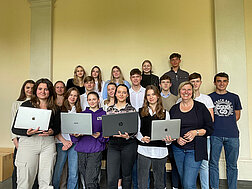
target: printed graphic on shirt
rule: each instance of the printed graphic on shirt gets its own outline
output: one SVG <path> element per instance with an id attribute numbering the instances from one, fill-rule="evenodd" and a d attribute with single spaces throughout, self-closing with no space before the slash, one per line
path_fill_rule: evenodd
<path id="1" fill-rule="evenodd" d="M 214 102 L 215 107 L 214 110 L 214 114 L 218 115 L 219 116 L 223 116 L 227 117 L 231 115 L 233 115 L 233 107 L 232 103 L 228 100 L 222 99 L 220 99 Z"/>
<path id="2" fill-rule="evenodd" d="M 97 120 L 102 120 L 102 117 L 97 117 Z"/>

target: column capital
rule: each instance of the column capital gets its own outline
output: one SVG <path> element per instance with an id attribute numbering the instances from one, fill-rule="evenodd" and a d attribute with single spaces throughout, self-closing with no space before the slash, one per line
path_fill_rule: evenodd
<path id="1" fill-rule="evenodd" d="M 56 0 L 28 0 L 28 1 L 31 5 L 31 7 L 46 7 L 54 5 L 54 4 Z"/>

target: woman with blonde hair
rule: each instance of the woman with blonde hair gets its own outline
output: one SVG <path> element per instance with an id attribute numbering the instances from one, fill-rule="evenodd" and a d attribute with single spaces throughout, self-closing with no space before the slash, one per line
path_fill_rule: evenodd
<path id="1" fill-rule="evenodd" d="M 112 82 L 114 83 L 118 86 L 120 84 L 124 84 L 129 88 L 127 89 L 131 88 L 131 87 L 128 81 L 125 80 L 121 70 L 119 67 L 120 66 L 113 66 L 111 70 L 111 75 L 110 80 L 106 81 L 104 87 L 104 89 L 102 95 L 103 99 L 107 99 L 107 88 L 108 84 Z"/>
<path id="2" fill-rule="evenodd" d="M 84 80 L 86 73 L 84 69 L 81 65 L 79 65 L 75 67 L 74 74 L 74 78 L 68 79 L 66 87 L 67 90 L 72 87 L 76 87 L 79 91 L 80 95 L 85 93 Z"/>

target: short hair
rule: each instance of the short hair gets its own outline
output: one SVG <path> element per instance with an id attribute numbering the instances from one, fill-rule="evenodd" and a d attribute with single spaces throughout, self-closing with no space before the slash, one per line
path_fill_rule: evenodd
<path id="1" fill-rule="evenodd" d="M 219 72 L 221 73 L 217 73 L 214 77 L 214 82 L 216 82 L 217 77 L 223 77 L 227 78 L 228 81 L 229 79 L 229 78 L 228 74 L 224 72 Z"/>
<path id="2" fill-rule="evenodd" d="M 137 68 L 135 68 L 130 71 L 130 76 L 137 74 L 141 76 L 141 71 Z"/>
<path id="3" fill-rule="evenodd" d="M 86 78 L 85 76 L 84 83 L 86 83 L 92 81 L 95 83 L 95 81 L 93 77 L 91 76 L 87 76 Z"/>
<path id="4" fill-rule="evenodd" d="M 200 74 L 195 72 L 189 75 L 189 81 L 193 79 L 195 79 L 199 78 L 201 81 L 202 78 Z"/>
<path id="5" fill-rule="evenodd" d="M 178 93 L 180 98 L 181 98 L 180 93 L 181 88 L 185 86 L 186 85 L 190 85 L 192 88 L 192 99 L 194 99 L 195 93 L 193 84 L 189 81 L 185 81 L 181 83 L 178 88 Z"/>
<path id="6" fill-rule="evenodd" d="M 171 61 L 171 59 L 176 57 L 180 59 L 181 57 L 182 56 L 178 53 L 172 53 L 169 58 Z"/>
<path id="7" fill-rule="evenodd" d="M 169 80 L 171 83 L 171 79 L 168 75 L 164 74 L 164 75 L 160 77 L 160 84 L 161 82 L 161 81 L 165 80 Z"/>

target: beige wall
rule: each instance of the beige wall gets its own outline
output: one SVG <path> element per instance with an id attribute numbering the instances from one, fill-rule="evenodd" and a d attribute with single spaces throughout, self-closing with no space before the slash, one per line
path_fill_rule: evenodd
<path id="1" fill-rule="evenodd" d="M 246 51 L 247 55 L 246 56 L 247 62 L 247 66 L 248 84 L 248 114 L 251 115 L 252 115 L 252 89 L 251 85 L 252 81 L 252 42 L 252 11 L 251 13 L 252 7 L 252 1 L 250 0 L 244 0 L 245 20 L 245 28 L 246 46 Z M 249 119 L 250 137 L 250 146 L 251 158 L 252 156 L 252 119 L 249 115 Z M 244 104 L 243 106 L 245 106 Z"/>
<path id="2" fill-rule="evenodd" d="M 0 62 L 1 70 L 0 68 L 1 87 L 0 100 L 1 98 L 1 125 L 0 123 L 1 132 L 0 136 L 1 140 L 0 147 L 12 147 L 10 136 L 10 116 L 11 106 L 12 102 L 16 100 L 19 95 L 21 84 L 22 86 L 23 81 L 29 78 L 30 47 L 30 14 L 29 5 L 26 0 L 0 0 L 0 21 L 1 25 L 0 34 Z"/>
<path id="3" fill-rule="evenodd" d="M 215 72 L 215 67 L 213 23 L 213 6 L 211 0 L 197 0 L 189 1 L 185 0 L 177 1 L 157 0 L 154 4 L 152 0 L 108 0 L 104 1 L 94 0 L 74 0 L 70 1 L 66 0 L 56 1 L 54 16 L 53 51 L 53 80 L 66 80 L 72 76 L 74 67 L 79 64 L 83 65 L 90 75 L 91 66 L 97 65 L 101 67 L 105 80 L 109 79 L 110 72 L 112 65 L 119 65 L 123 71 L 125 78 L 129 81 L 129 71 L 135 67 L 140 67 L 143 60 L 148 59 L 152 60 L 154 73 L 160 76 L 165 72 L 169 70 L 168 57 L 172 52 L 178 52 L 182 54 L 182 68 L 190 72 L 196 71 L 202 73 L 204 82 L 202 89 L 203 93 L 212 91 L 212 78 Z"/>

